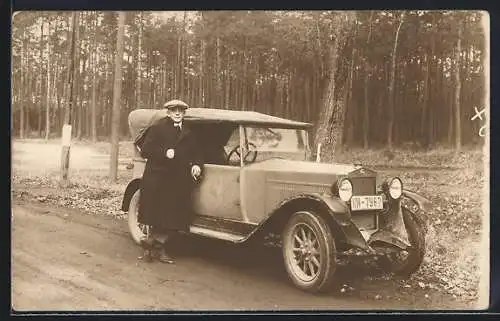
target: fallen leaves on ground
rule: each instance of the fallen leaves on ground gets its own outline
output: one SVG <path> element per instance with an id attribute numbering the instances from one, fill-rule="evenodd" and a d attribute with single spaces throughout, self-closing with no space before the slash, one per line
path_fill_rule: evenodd
<path id="1" fill-rule="evenodd" d="M 124 213 L 121 210 L 121 205 L 123 194 L 123 190 L 114 190 L 102 184 L 102 187 L 92 186 L 75 182 L 67 188 L 60 188 L 57 180 L 53 180 L 41 177 L 35 177 L 25 178 L 14 175 L 12 179 L 13 189 L 14 196 L 30 199 L 63 207 L 68 207 L 81 210 L 87 213 L 101 215 L 110 215 L 121 219 L 125 217 Z"/>

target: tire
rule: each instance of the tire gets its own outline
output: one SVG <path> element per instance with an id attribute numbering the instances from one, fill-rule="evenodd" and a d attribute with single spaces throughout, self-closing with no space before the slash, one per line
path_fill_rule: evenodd
<path id="1" fill-rule="evenodd" d="M 140 199 L 140 190 L 137 190 L 133 195 L 131 199 L 129 204 L 128 215 L 128 221 L 129 231 L 133 239 L 136 244 L 140 244 L 140 240 L 146 236 L 146 227 L 138 222 L 139 203 Z"/>
<path id="2" fill-rule="evenodd" d="M 406 278 L 417 271 L 422 263 L 425 255 L 425 231 L 423 226 L 414 218 L 414 214 L 407 209 L 403 207 L 402 211 L 403 213 L 403 219 L 411 246 L 408 250 L 408 255 L 403 259 L 394 259 L 392 265 L 392 272 L 397 275 Z"/>
<path id="3" fill-rule="evenodd" d="M 282 250 L 285 267 L 289 278 L 297 288 L 307 292 L 325 292 L 329 290 L 333 284 L 336 267 L 336 252 L 335 241 L 332 235 L 330 228 L 323 218 L 315 213 L 307 211 L 300 211 L 293 214 L 285 227 L 282 237 Z M 304 248 L 300 249 L 300 243 L 304 244 Z M 307 245 L 307 243 L 311 244 L 314 246 Z"/>

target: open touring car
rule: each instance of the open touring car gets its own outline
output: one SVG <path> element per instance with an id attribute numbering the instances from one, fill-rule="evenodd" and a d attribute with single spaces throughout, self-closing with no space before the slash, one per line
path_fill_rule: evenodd
<path id="1" fill-rule="evenodd" d="M 308 161 L 310 154 L 308 131 L 312 125 L 250 111 L 237 111 L 203 108 L 189 108 L 184 120 L 198 136 L 204 149 L 205 169 L 203 179 L 194 192 L 193 206 L 196 216 L 189 229 L 190 233 L 237 243 L 243 243 L 267 233 L 280 236 L 283 259 L 290 280 L 300 289 L 311 292 L 325 291 L 334 283 L 336 268 L 342 257 L 353 255 L 366 255 L 383 258 L 384 266 L 392 272 L 409 275 L 419 268 L 425 252 L 425 228 L 418 216 L 419 208 L 425 206 L 426 200 L 417 194 L 404 189 L 402 180 L 396 176 L 377 187 L 377 173 L 361 165 L 345 164 L 332 164 Z M 137 154 L 134 159 L 133 180 L 127 185 L 122 204 L 122 210 L 128 212 L 128 220 L 131 234 L 136 243 L 144 234 L 144 227 L 138 224 L 137 217 L 140 194 L 139 185 L 146 161 Z M 129 125 L 134 137 L 155 120 L 165 116 L 165 110 L 138 109 L 129 114 Z M 410 198 L 416 206 L 417 210 L 402 205 L 401 198 Z"/>

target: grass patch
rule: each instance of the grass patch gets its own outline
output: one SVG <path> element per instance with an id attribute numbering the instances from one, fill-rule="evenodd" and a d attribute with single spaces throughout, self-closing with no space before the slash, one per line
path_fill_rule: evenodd
<path id="1" fill-rule="evenodd" d="M 351 149 L 344 152 L 336 157 L 335 161 L 341 163 L 351 163 L 358 162 L 368 166 L 381 167 L 421 167 L 425 168 L 434 167 L 463 168 L 468 167 L 470 163 L 482 164 L 484 157 L 484 153 L 482 149 L 478 148 L 465 149 L 457 154 L 453 149 L 448 149 L 442 148 L 426 151 L 417 151 L 410 149 L 400 149 L 390 151 L 382 149 Z"/>

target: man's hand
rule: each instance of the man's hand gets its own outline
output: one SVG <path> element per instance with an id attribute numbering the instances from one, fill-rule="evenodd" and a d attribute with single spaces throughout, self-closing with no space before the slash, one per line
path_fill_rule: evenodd
<path id="1" fill-rule="evenodd" d="M 198 180 L 201 174 L 201 170 L 200 166 L 196 165 L 193 165 L 191 169 L 191 173 L 192 177 L 196 180 Z"/>

